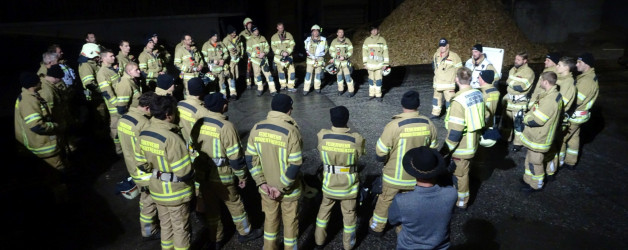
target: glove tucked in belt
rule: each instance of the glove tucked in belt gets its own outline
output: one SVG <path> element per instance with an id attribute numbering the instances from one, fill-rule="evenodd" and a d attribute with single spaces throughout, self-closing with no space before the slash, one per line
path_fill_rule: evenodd
<path id="1" fill-rule="evenodd" d="M 323 168 L 325 172 L 335 174 L 348 174 L 355 173 L 356 171 L 356 166 L 342 166 L 328 165 L 324 165 Z"/>
<path id="2" fill-rule="evenodd" d="M 171 182 L 181 182 L 183 181 L 174 174 L 175 173 L 169 172 L 162 172 L 157 170 L 153 170 L 152 177 L 159 179 L 162 181 Z"/>

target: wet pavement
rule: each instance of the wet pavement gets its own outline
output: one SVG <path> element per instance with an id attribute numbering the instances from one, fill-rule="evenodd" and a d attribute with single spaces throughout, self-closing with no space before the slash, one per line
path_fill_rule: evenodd
<path id="1" fill-rule="evenodd" d="M 628 72 L 612 63 L 601 61 L 597 71 L 600 83 L 600 96 L 592 111 L 593 117 L 582 129 L 582 154 L 576 171 L 558 170 L 556 181 L 547 184 L 541 193 L 526 194 L 519 192 L 519 180 L 523 174 L 525 151 L 509 154 L 507 143 L 501 142 L 492 148 L 482 150 L 483 161 L 473 163 L 471 170 L 471 202 L 468 211 L 453 216 L 451 223 L 451 240 L 453 249 L 628 249 L 628 202 L 625 181 L 628 176 L 628 166 L 623 159 L 628 153 L 628 127 L 624 123 L 628 118 L 627 102 L 628 88 Z M 52 195 L 41 183 L 41 164 L 10 142 L 4 159 L 10 159 L 11 164 L 4 164 L 10 179 L 3 183 L 0 195 L 6 203 L 1 210 L 6 247 L 24 248 L 73 249 L 159 249 L 159 241 L 142 242 L 139 230 L 138 200 L 128 200 L 115 193 L 115 183 L 128 176 L 123 161 L 110 153 L 106 137 L 92 136 L 88 130 L 84 135 L 89 135 L 78 144 L 79 149 L 71 157 L 73 165 L 79 171 L 69 179 L 69 202 L 56 206 Z M 316 134 L 320 129 L 331 127 L 328 108 L 344 104 L 351 112 L 349 127 L 365 136 L 367 154 L 360 159 L 362 181 L 381 173 L 381 164 L 375 161 L 375 144 L 383 128 L 393 115 L 401 112 L 400 97 L 407 90 L 418 90 L 421 96 L 420 114 L 430 115 L 432 94 L 431 81 L 433 75 L 429 66 L 396 67 L 384 80 L 385 95 L 382 103 L 368 99 L 368 86 L 365 82 L 365 71 L 356 71 L 354 75 L 358 90 L 356 97 L 337 96 L 336 84 L 326 84 L 321 94 L 313 93 L 303 97 L 301 92 L 290 94 L 294 100 L 293 116 L 300 127 L 304 142 L 302 173 L 311 175 L 321 163 L 316 148 Z M 254 123 L 264 119 L 270 107 L 271 97 L 267 91 L 262 97 L 256 97 L 254 90 L 244 90 L 239 100 L 231 102 L 227 115 L 236 126 L 244 143 Z M 379 239 L 367 234 L 366 225 L 372 210 L 366 201 L 359 211 L 357 249 L 393 249 L 397 243 L 394 231 L 388 228 L 383 238 Z M 313 227 L 318 204 L 316 199 L 303 199 L 301 205 L 299 247 L 306 250 L 313 247 Z M 263 222 L 259 198 L 252 182 L 241 193 L 253 226 L 260 227 Z M 224 221 L 227 240 L 224 249 L 262 249 L 262 238 L 243 244 L 238 243 L 232 222 L 226 214 Z M 340 223 L 330 223 L 328 242 L 325 249 L 342 249 L 342 229 L 340 213 L 338 208 L 330 220 Z M 198 249 L 204 245 L 204 231 L 199 219 L 192 217 L 193 247 Z M 435 122 L 439 135 L 439 146 L 444 143 L 445 131 L 442 117 Z M 6 122 L 12 120 L 11 106 L 3 105 L 2 117 Z M 11 133 L 4 138 L 12 138 L 12 126 L 5 122 L 3 130 Z M 12 103 L 14 99 L 9 91 L 3 103 Z M 332 82 L 331 76 L 325 82 Z"/>

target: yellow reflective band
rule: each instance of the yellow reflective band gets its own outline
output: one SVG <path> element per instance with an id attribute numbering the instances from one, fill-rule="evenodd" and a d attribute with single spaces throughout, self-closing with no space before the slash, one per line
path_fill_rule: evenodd
<path id="1" fill-rule="evenodd" d="M 381 140 L 381 138 L 379 138 L 377 142 L 377 148 L 384 153 L 388 153 L 390 150 L 390 148 L 384 145 L 384 144 Z"/>
<path id="2" fill-rule="evenodd" d="M 545 122 L 549 120 L 549 117 L 542 112 L 538 109 L 535 109 L 533 112 L 533 114 L 537 117 L 542 121 Z"/>
<path id="3" fill-rule="evenodd" d="M 34 113 L 30 115 L 29 115 L 24 118 L 25 123 L 28 124 L 34 121 L 41 119 L 41 115 L 38 113 Z"/>

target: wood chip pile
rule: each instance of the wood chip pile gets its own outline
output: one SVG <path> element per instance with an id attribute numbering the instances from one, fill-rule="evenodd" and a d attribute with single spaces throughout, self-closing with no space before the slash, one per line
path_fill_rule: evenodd
<path id="1" fill-rule="evenodd" d="M 486 47 L 501 48 L 505 50 L 504 65 L 512 65 L 516 52 L 527 51 L 531 62 L 543 62 L 547 49 L 541 45 L 531 43 L 519 29 L 512 18 L 504 10 L 499 0 L 431 0 L 427 1 L 419 0 L 405 0 L 379 26 L 380 34 L 386 39 L 389 49 L 390 62 L 391 66 L 426 64 L 431 64 L 432 57 L 438 48 L 438 41 L 442 36 L 448 39 L 451 50 L 458 53 L 464 63 L 471 55 L 471 47 L 479 42 Z M 352 39 L 355 52 L 351 59 L 355 68 L 363 68 L 361 50 L 362 44 L 368 33 L 364 27 L 361 32 L 356 32 Z"/>

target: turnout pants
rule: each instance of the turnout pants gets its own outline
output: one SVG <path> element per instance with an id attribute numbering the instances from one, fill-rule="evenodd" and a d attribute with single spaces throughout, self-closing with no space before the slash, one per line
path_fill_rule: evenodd
<path id="1" fill-rule="evenodd" d="M 141 232 L 143 237 L 148 237 L 156 233 L 158 227 L 154 219 L 157 215 L 157 206 L 150 194 L 147 187 L 142 187 L 147 191 L 142 191 L 140 194 L 139 206 L 140 210 L 140 220 Z"/>
<path id="2" fill-rule="evenodd" d="M 221 211 L 220 202 L 224 202 L 231 215 L 237 231 L 241 235 L 248 235 L 251 228 L 248 217 L 235 186 L 233 184 L 229 185 L 226 185 L 219 182 L 208 182 L 201 185 L 203 195 L 203 199 L 206 207 L 206 213 L 209 230 L 209 240 L 212 242 L 218 242 L 222 241 L 224 236 L 223 227 L 221 220 Z"/>
<path id="3" fill-rule="evenodd" d="M 272 200 L 266 195 L 261 193 L 262 209 L 265 214 L 264 229 L 264 242 L 263 249 L 268 250 L 273 250 L 278 249 L 277 238 L 280 222 L 283 222 L 284 245 L 284 249 L 297 249 L 298 231 L 298 199 L 287 201 L 282 201 L 280 197 L 279 200 Z"/>
<path id="4" fill-rule="evenodd" d="M 122 151 L 119 139 L 118 134 L 117 128 L 118 122 L 121 117 L 119 114 L 115 113 L 110 113 L 110 136 L 112 137 L 115 147 L 116 154 L 122 154 Z"/>
<path id="5" fill-rule="evenodd" d="M 451 100 L 455 94 L 455 89 L 437 90 L 435 87 L 434 90 L 432 105 L 433 105 L 432 111 L 432 115 L 436 116 L 440 116 L 442 110 L 443 102 L 443 95 L 444 97 L 445 104 L 446 110 L 449 106 Z"/>
<path id="6" fill-rule="evenodd" d="M 548 164 L 553 164 L 552 160 L 554 157 L 554 155 L 550 153 L 544 153 L 536 152 L 530 149 L 528 149 L 526 156 L 524 165 L 525 171 L 523 178 L 524 181 L 534 189 L 541 189 L 544 183 L 543 182 L 545 175 L 545 169 Z"/>
<path id="7" fill-rule="evenodd" d="M 463 159 L 452 157 L 452 160 L 456 166 L 456 168 L 453 174 L 454 185 L 455 185 L 457 189 L 458 199 L 456 203 L 456 206 L 463 208 L 467 207 L 470 196 L 469 187 L 469 179 L 470 163 L 470 159 Z"/>
<path id="8" fill-rule="evenodd" d="M 229 89 L 230 95 L 237 95 L 236 81 L 239 79 L 239 73 L 238 62 L 236 62 L 230 61 L 229 66 L 229 71 L 230 75 L 229 82 Z"/>
<path id="9" fill-rule="evenodd" d="M 348 62 L 344 61 L 337 63 L 336 65 L 338 69 L 337 75 L 337 79 L 338 91 L 343 93 L 344 89 L 344 82 L 346 81 L 348 92 L 353 93 L 355 92 L 354 85 L 354 83 L 351 77 L 351 71 L 348 65 L 347 66 Z"/>
<path id="10" fill-rule="evenodd" d="M 376 205 L 373 212 L 373 215 L 369 222 L 369 226 L 373 231 L 378 232 L 382 232 L 385 227 L 387 222 L 388 210 L 396 194 L 399 193 L 405 192 L 406 190 L 399 189 L 388 185 L 386 182 L 383 182 L 382 187 L 382 193 L 378 197 Z"/>
<path id="11" fill-rule="evenodd" d="M 166 206 L 157 204 L 158 217 L 159 217 L 161 229 L 161 245 L 162 249 L 186 249 L 190 247 L 190 227 L 188 219 L 189 219 L 189 202 L 188 202 L 173 206 Z"/>
<path id="12" fill-rule="evenodd" d="M 504 132 L 505 132 L 509 142 L 512 142 L 514 146 L 521 146 L 523 145 L 520 139 L 521 133 L 514 130 L 514 119 L 517 114 L 519 110 L 523 110 L 525 116 L 527 109 L 527 100 L 523 101 L 515 102 L 508 98 L 507 94 L 503 99 L 502 103 L 504 108 L 504 114 L 502 115 Z"/>
<path id="13" fill-rule="evenodd" d="M 277 92 L 275 84 L 274 79 L 270 71 L 271 70 L 265 71 L 264 71 L 263 67 L 258 64 L 254 62 L 252 62 L 252 66 L 254 75 L 255 83 L 257 86 L 257 90 L 259 91 L 263 91 L 264 87 L 262 77 L 262 72 L 266 79 L 269 87 L 269 91 L 272 93 Z"/>
<path id="14" fill-rule="evenodd" d="M 183 82 L 183 86 L 184 90 L 183 89 L 184 95 L 186 98 L 189 94 L 188 89 L 188 84 L 189 80 L 195 77 L 198 77 L 198 73 L 194 72 L 196 73 L 183 73 L 181 77 L 182 77 Z"/>
<path id="15" fill-rule="evenodd" d="M 296 80 L 295 68 L 293 64 L 288 64 L 282 63 L 279 59 L 275 59 L 275 66 L 276 64 L 281 89 L 290 88 L 294 88 L 295 86 L 295 78 Z M 286 73 L 287 70 L 287 75 Z"/>
<path id="16" fill-rule="evenodd" d="M 308 58 L 307 61 L 306 73 L 304 82 L 304 86 L 303 91 L 306 92 L 310 91 L 311 87 L 312 77 L 314 78 L 314 89 L 318 91 L 321 87 L 323 70 L 324 63 L 323 58 L 322 58 L 315 60 Z"/>
<path id="17" fill-rule="evenodd" d="M 570 123 L 570 124 L 567 130 L 567 133 L 561 146 L 560 155 L 560 159 L 561 165 L 563 164 L 576 165 L 577 163 L 579 151 L 580 141 L 579 137 L 581 124 L 575 123 Z"/>
<path id="18" fill-rule="evenodd" d="M 354 247 L 356 238 L 356 223 L 357 219 L 355 210 L 356 208 L 356 199 L 336 200 L 323 195 L 321 205 L 316 219 L 315 238 L 316 245 L 324 245 L 327 235 L 326 229 L 332 209 L 336 203 L 340 203 L 343 219 L 344 230 L 343 231 L 343 245 L 345 250 L 351 249 Z"/>
<path id="19" fill-rule="evenodd" d="M 368 74 L 369 90 L 369 97 L 378 97 L 378 98 L 382 96 L 382 71 L 381 69 L 371 70 L 372 69 L 367 69 Z"/>

